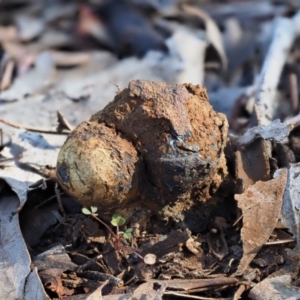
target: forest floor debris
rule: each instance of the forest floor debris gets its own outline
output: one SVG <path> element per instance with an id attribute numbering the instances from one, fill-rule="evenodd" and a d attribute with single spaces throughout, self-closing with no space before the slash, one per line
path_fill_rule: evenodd
<path id="1" fill-rule="evenodd" d="M 1 0 L 0 5 L 0 190 L 1 248 L 0 297 L 22 299 L 167 299 L 275 299 L 295 298 L 299 293 L 299 187 L 300 139 L 299 120 L 299 3 L 295 1 L 194 1 L 178 0 L 164 1 L 142 0 L 69 1 Z M 64 186 L 67 170 L 55 169 L 58 154 L 70 132 L 79 125 L 68 137 L 78 146 L 78 137 L 90 137 L 99 146 L 99 134 L 104 142 L 98 149 L 106 149 L 106 156 L 97 164 L 87 155 L 79 177 L 97 167 L 103 175 L 90 185 L 83 184 L 75 196 Z M 92 151 L 83 142 L 77 156 L 86 151 L 91 155 Z M 67 153 L 63 163 L 69 159 L 75 167 L 79 161 Z M 110 176 L 103 180 L 104 169 L 110 167 Z M 95 195 L 80 195 L 95 188 Z M 108 179 L 117 181 L 115 185 L 107 185 Z M 101 205 L 97 202 L 100 197 L 107 205 Z M 60 187 L 55 173 L 60 174 Z M 128 153 L 134 158 L 130 163 Z"/>

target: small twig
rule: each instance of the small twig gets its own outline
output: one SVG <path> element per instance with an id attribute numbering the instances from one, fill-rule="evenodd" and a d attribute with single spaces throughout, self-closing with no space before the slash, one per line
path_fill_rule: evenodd
<path id="1" fill-rule="evenodd" d="M 54 195 L 50 197 L 45 200 L 34 207 L 35 208 L 39 208 L 50 202 L 52 200 L 58 197 L 55 195 Z M 62 196 L 64 193 L 61 193 Z"/>
<path id="2" fill-rule="evenodd" d="M 74 125 L 73 127 L 62 114 L 60 111 L 57 111 L 57 113 L 58 123 L 59 123 L 57 127 L 57 131 L 59 132 L 63 131 L 60 129 L 66 129 L 70 131 L 72 131 L 74 129 Z"/>
<path id="3" fill-rule="evenodd" d="M 70 133 L 70 131 L 66 132 L 61 132 L 50 130 L 38 128 L 31 127 L 25 126 L 20 125 L 16 123 L 8 121 L 2 118 L 0 118 L 0 122 L 12 127 L 19 129 L 23 129 L 30 132 L 35 132 L 39 133 L 52 134 L 66 135 Z"/>
<path id="4" fill-rule="evenodd" d="M 6 65 L 1 79 L 0 82 L 0 91 L 2 91 L 9 87 L 11 84 L 12 77 L 15 64 L 13 60 L 9 60 Z"/>
<path id="5" fill-rule="evenodd" d="M 77 272 L 79 277 L 82 277 L 91 279 L 99 281 L 104 281 L 108 280 L 111 285 L 115 286 L 120 287 L 124 286 L 124 281 L 121 279 L 117 277 L 110 274 L 103 273 L 96 271 L 92 271 L 91 270 L 87 271 Z"/>
<path id="6" fill-rule="evenodd" d="M 78 266 L 78 269 L 77 267 L 76 271 L 81 272 L 85 269 L 92 265 L 92 264 L 96 263 L 98 259 L 103 258 L 103 255 L 101 254 L 92 258 L 88 258 L 88 260 L 83 264 Z"/>
<path id="7" fill-rule="evenodd" d="M 59 207 L 65 219 L 66 213 L 65 215 L 65 210 L 64 210 L 61 198 L 61 195 L 58 184 L 56 182 L 55 187 L 55 192 Z"/>
<path id="8" fill-rule="evenodd" d="M 192 299 L 209 300 L 232 300 L 232 298 L 215 298 L 207 297 L 197 296 L 186 294 L 181 293 L 177 292 L 170 291 L 166 291 L 165 290 L 164 295 L 173 295 L 177 297 L 182 297 L 186 299 Z"/>
<path id="9" fill-rule="evenodd" d="M 266 246 L 275 245 L 279 245 L 283 244 L 297 242 L 293 239 L 286 239 L 284 240 L 280 240 L 271 242 L 267 242 L 263 245 Z"/>
<path id="10" fill-rule="evenodd" d="M 108 82 L 110 83 L 116 87 L 117 89 L 117 93 L 118 95 L 121 91 L 121 88 L 119 87 L 120 86 L 115 83 L 111 81 Z"/>
<path id="11" fill-rule="evenodd" d="M 241 284 L 237 290 L 234 295 L 233 300 L 237 300 L 241 299 L 241 295 L 246 291 L 247 287 L 245 284 Z"/>
<path id="12" fill-rule="evenodd" d="M 232 227 L 236 226 L 239 221 L 243 218 L 243 213 L 240 217 L 239 215 L 239 218 L 234 222 L 232 226 L 234 226 Z"/>
<path id="13" fill-rule="evenodd" d="M 298 82 L 297 75 L 294 73 L 290 73 L 289 76 L 289 91 L 292 107 L 293 112 L 296 113 L 299 111 L 299 105 L 298 88 Z"/>
<path id="14" fill-rule="evenodd" d="M 19 157 L 15 157 L 7 158 L 3 156 L 0 154 L 0 163 L 11 162 L 15 160 L 21 158 Z"/>
<path id="15" fill-rule="evenodd" d="M 4 147 L 3 146 L 3 131 L 1 127 L 0 132 L 0 148 Z"/>

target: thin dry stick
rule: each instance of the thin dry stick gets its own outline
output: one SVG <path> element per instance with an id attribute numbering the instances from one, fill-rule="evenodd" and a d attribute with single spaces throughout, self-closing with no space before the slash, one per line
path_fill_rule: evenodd
<path id="1" fill-rule="evenodd" d="M 240 214 L 242 215 L 238 217 L 238 219 L 234 222 L 232 226 L 234 226 L 232 227 L 236 226 L 239 221 L 243 218 L 243 214 Z"/>
<path id="2" fill-rule="evenodd" d="M 173 295 L 177 297 L 181 297 L 187 299 L 192 299 L 209 300 L 232 300 L 232 298 L 214 298 L 208 297 L 196 296 L 192 295 L 184 294 L 177 292 L 170 291 L 166 291 L 165 293 L 164 291 L 164 295 Z"/>
<path id="3" fill-rule="evenodd" d="M 3 147 L 3 131 L 1 127 L 0 130 L 0 147 Z"/>
<path id="4" fill-rule="evenodd" d="M 81 272 L 85 269 L 89 267 L 93 264 L 97 262 L 98 259 L 103 258 L 103 255 L 101 254 L 92 258 L 88 258 L 88 260 L 83 264 L 78 266 L 76 270 L 76 271 Z"/>
<path id="5" fill-rule="evenodd" d="M 50 197 L 45 200 L 34 207 L 35 208 L 39 208 L 48 203 L 52 200 L 58 197 L 55 195 L 54 195 Z"/>
<path id="6" fill-rule="evenodd" d="M 61 198 L 61 195 L 58 184 L 56 182 L 55 187 L 55 192 L 58 203 L 60 209 L 63 214 L 63 215 L 65 219 L 66 214 L 64 209 L 63 206 Z"/>
<path id="7" fill-rule="evenodd" d="M 72 126 L 62 114 L 60 111 L 57 111 L 57 116 L 59 124 L 59 126 L 63 126 L 63 129 L 66 129 L 71 131 L 74 130 L 74 126 Z"/>
<path id="8" fill-rule="evenodd" d="M 286 240 L 281 240 L 270 242 L 266 242 L 264 245 L 264 246 L 277 245 L 289 243 L 296 242 L 296 240 L 292 239 L 284 239 Z"/>
<path id="9" fill-rule="evenodd" d="M 19 129 L 23 129 L 30 132 L 35 132 L 39 133 L 52 134 L 66 135 L 70 133 L 70 131 L 61 132 L 50 130 L 45 129 L 37 128 L 26 126 L 20 125 L 16 123 L 8 121 L 2 118 L 0 118 L 0 122 L 12 127 Z"/>
<path id="10" fill-rule="evenodd" d="M 9 87 L 11 84 L 13 73 L 14 68 L 15 64 L 13 60 L 9 60 L 5 67 L 3 75 L 1 79 L 0 87 L 0 91 L 2 91 Z"/>
<path id="11" fill-rule="evenodd" d="M 236 292 L 235 292 L 233 300 L 237 300 L 241 299 L 242 294 L 247 290 L 247 286 L 245 284 L 241 284 Z"/>
<path id="12" fill-rule="evenodd" d="M 269 48 L 259 77 L 256 97 L 252 121 L 252 125 L 268 125 L 273 119 L 274 113 L 276 109 L 275 101 L 277 88 L 283 68 L 288 57 L 291 48 L 295 40 L 300 34 L 300 11 L 292 18 L 279 18 L 276 23 L 272 41 Z"/>
<path id="13" fill-rule="evenodd" d="M 290 73 L 289 76 L 289 84 L 290 96 L 293 112 L 296 113 L 299 111 L 299 105 L 298 88 L 298 82 L 297 75 L 294 73 Z"/>

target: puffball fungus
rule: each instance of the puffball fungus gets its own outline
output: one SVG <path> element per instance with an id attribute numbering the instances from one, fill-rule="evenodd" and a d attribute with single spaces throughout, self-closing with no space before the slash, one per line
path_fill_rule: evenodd
<path id="1" fill-rule="evenodd" d="M 209 199 L 209 192 L 202 192 L 209 190 L 211 186 L 218 187 L 227 173 L 225 159 L 223 151 L 226 144 L 228 126 L 225 116 L 214 111 L 209 103 L 205 89 L 191 84 L 173 85 L 140 80 L 129 82 L 129 86 L 117 95 L 114 100 L 103 109 L 91 117 L 90 121 L 81 123 L 70 135 L 61 149 L 57 164 L 57 175 L 59 182 L 65 191 L 84 206 L 97 206 L 99 214 L 106 215 L 126 211 L 125 215 L 130 216 L 139 207 L 153 210 L 179 200 L 192 199 L 196 194 Z"/>

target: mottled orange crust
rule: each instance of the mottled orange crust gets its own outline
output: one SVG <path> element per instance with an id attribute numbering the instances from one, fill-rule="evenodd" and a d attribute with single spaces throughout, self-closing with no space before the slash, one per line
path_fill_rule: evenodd
<path id="1" fill-rule="evenodd" d="M 94 205 L 99 207 L 103 213 L 127 210 L 127 215 L 138 206 L 146 207 L 153 209 L 178 201 L 193 201 L 192 195 L 201 194 L 204 201 L 211 196 L 211 192 L 219 186 L 227 172 L 225 159 L 223 151 L 226 144 L 228 126 L 225 116 L 214 111 L 208 101 L 207 93 L 202 87 L 189 84 L 181 85 L 172 85 L 140 80 L 130 82 L 128 87 L 118 94 L 112 102 L 91 117 L 90 122 L 85 122 L 81 124 L 73 131 L 61 150 L 58 160 L 57 171 L 59 180 L 64 189 L 84 206 Z M 77 180 L 80 174 L 81 180 Z"/>

